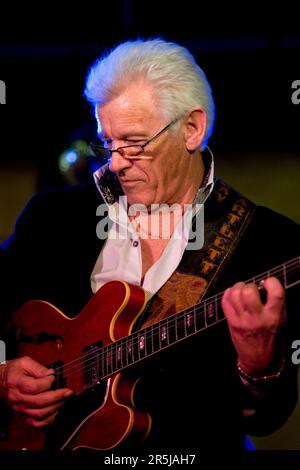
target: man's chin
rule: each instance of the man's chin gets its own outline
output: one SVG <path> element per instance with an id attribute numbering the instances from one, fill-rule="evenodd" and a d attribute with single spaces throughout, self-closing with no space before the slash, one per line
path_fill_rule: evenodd
<path id="1" fill-rule="evenodd" d="M 136 204 L 142 205 L 149 209 L 151 205 L 155 203 L 154 192 L 149 190 L 143 181 L 139 181 L 134 185 L 126 185 L 128 186 L 122 184 L 122 186 L 124 193 L 127 198 L 127 202 L 128 206 Z"/>
<path id="2" fill-rule="evenodd" d="M 132 206 L 137 205 L 145 206 L 147 209 L 151 207 L 151 203 L 152 204 L 155 202 L 149 197 L 148 197 L 141 195 L 138 191 L 136 192 L 131 192 L 126 194 L 128 206 Z"/>
<path id="3" fill-rule="evenodd" d="M 148 211 L 151 207 L 151 202 L 149 203 L 145 200 L 138 198 L 131 199 L 128 199 L 127 201 L 128 203 L 128 207 L 134 208 L 132 207 L 137 206 L 137 209 L 142 210 L 143 210 L 143 208 Z"/>

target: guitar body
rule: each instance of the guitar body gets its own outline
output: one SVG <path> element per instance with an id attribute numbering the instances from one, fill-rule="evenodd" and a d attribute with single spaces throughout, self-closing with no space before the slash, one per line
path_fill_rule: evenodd
<path id="1" fill-rule="evenodd" d="M 21 415 L 13 415 L 7 439 L 0 441 L 0 450 L 76 449 L 84 447 L 106 450 L 124 443 L 138 443 L 147 437 L 151 427 L 151 418 L 147 413 L 138 411 L 134 406 L 133 397 L 134 387 L 139 379 L 131 374 L 123 373 L 107 374 L 109 378 L 100 379 L 97 367 L 91 367 L 92 361 L 100 345 L 105 346 L 131 334 L 133 326 L 145 307 L 146 299 L 143 289 L 118 281 L 113 281 L 104 285 L 91 299 L 78 317 L 71 319 L 49 303 L 41 301 L 30 301 L 14 314 L 10 326 L 15 331 L 18 344 L 18 356 L 28 355 L 40 363 L 53 368 L 57 371 L 55 388 L 67 387 L 75 391 L 75 395 L 69 399 L 58 415 L 54 424 L 43 428 L 35 428 L 26 423 Z M 109 373 L 109 363 L 106 369 Z"/>
<path id="2" fill-rule="evenodd" d="M 151 428 L 151 418 L 148 413 L 136 409 L 133 401 L 134 389 L 138 379 L 134 374 L 133 365 L 140 361 L 207 329 L 225 319 L 221 303 L 223 293 L 221 292 L 193 306 L 165 318 L 138 331 L 133 331 L 133 327 L 146 306 L 146 295 L 142 288 L 119 281 L 111 281 L 103 286 L 92 298 L 80 315 L 73 319 L 69 318 L 51 304 L 41 301 L 30 301 L 13 315 L 10 327 L 15 336 L 18 346 L 19 357 L 26 355 L 55 370 L 55 388 L 69 387 L 76 394 L 69 398 L 56 417 L 55 423 L 40 429 L 29 426 L 21 416 L 15 414 L 11 421 L 7 438 L 0 433 L 0 450 L 43 449 L 70 449 L 89 448 L 107 450 L 124 444 L 134 446 L 146 438 Z M 280 280 L 286 290 L 299 284 L 300 258 L 297 257 L 248 281 L 260 286 L 263 279 L 274 276 Z"/>

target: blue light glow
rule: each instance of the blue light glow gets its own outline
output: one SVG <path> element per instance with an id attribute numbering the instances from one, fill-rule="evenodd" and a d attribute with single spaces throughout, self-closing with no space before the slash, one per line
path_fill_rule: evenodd
<path id="1" fill-rule="evenodd" d="M 78 157 L 78 156 L 77 152 L 73 151 L 69 151 L 66 153 L 66 157 L 65 157 L 68 163 L 73 163 L 77 161 Z"/>

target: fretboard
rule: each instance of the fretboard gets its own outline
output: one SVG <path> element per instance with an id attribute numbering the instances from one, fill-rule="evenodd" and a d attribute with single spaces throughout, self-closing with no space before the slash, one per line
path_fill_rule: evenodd
<path id="1" fill-rule="evenodd" d="M 148 357 L 153 355 L 219 323 L 225 319 L 221 306 L 221 300 L 224 292 L 221 292 L 193 306 L 168 317 L 152 325 L 133 333 L 129 336 L 119 340 L 94 352 L 93 358 L 89 359 L 89 370 L 97 370 L 98 377 L 104 379 L 133 365 Z M 300 256 L 296 258 L 274 268 L 246 281 L 246 283 L 254 283 L 258 286 L 262 286 L 263 282 L 266 278 L 274 276 L 280 280 L 286 290 L 300 282 Z"/>

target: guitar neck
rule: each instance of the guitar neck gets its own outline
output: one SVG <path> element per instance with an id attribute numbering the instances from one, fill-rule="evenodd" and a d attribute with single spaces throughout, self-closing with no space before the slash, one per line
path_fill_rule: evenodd
<path id="1" fill-rule="evenodd" d="M 193 306 L 168 317 L 154 324 L 136 332 L 111 344 L 99 349 L 95 357 L 100 378 L 104 379 L 133 365 L 148 357 L 153 355 L 159 352 L 217 324 L 225 319 L 221 306 L 221 300 L 224 292 L 221 292 Z M 280 280 L 286 290 L 300 282 L 300 257 L 295 258 L 274 268 L 246 281 L 246 283 L 254 283 L 258 286 L 262 286 L 263 282 L 266 278 L 274 276 Z"/>

